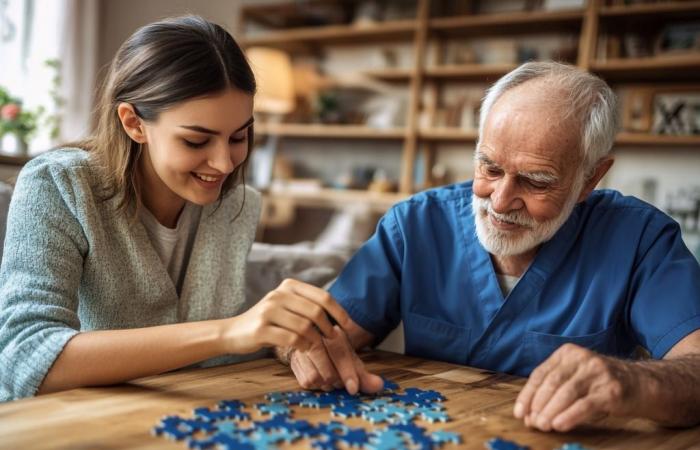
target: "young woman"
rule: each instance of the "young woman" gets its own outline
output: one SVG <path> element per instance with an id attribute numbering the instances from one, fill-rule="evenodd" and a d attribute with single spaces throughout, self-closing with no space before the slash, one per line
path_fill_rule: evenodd
<path id="1" fill-rule="evenodd" d="M 207 365 L 250 358 L 263 348 L 275 346 L 306 349 L 335 332 L 327 314 L 342 326 L 350 319 L 324 290 L 288 279 L 261 300 L 244 298 L 245 263 L 259 216 L 260 196 L 243 185 L 243 176 L 252 145 L 255 80 L 241 49 L 224 29 L 201 18 L 190 16 L 153 23 L 140 29 L 121 46 L 111 66 L 103 92 L 95 135 L 71 148 L 55 150 L 32 160 L 20 173 L 9 213 L 4 255 L 0 272 L 0 401 L 82 386 L 112 384 L 205 361 Z"/>

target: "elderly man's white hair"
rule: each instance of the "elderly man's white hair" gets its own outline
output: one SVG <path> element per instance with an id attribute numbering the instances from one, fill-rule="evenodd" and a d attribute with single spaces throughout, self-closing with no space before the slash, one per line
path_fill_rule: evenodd
<path id="1" fill-rule="evenodd" d="M 614 92 L 603 80 L 574 66 L 553 62 L 527 62 L 504 76 L 488 89 L 482 103 L 480 114 L 479 137 L 483 136 L 483 128 L 490 110 L 503 93 L 530 80 L 545 79 L 566 93 L 562 106 L 567 117 L 573 116 L 581 121 L 579 141 L 583 157 L 583 167 L 587 176 L 592 173 L 597 163 L 610 152 L 618 129 L 617 102 Z"/>

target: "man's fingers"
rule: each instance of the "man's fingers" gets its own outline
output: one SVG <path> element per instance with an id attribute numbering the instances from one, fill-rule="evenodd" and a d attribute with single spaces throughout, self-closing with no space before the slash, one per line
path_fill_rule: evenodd
<path id="1" fill-rule="evenodd" d="M 333 335 L 331 339 L 324 338 L 323 342 L 347 391 L 353 395 L 357 393 L 360 385 L 359 378 L 354 359 L 355 353 L 342 329 L 337 325 L 333 327 Z"/>
<path id="2" fill-rule="evenodd" d="M 297 378 L 302 388 L 307 389 L 316 389 L 320 387 L 322 383 L 322 378 L 315 366 L 305 354 L 304 352 L 299 351 L 295 351 L 292 357 L 292 361 L 297 368 L 298 371 Z"/>
<path id="3" fill-rule="evenodd" d="M 603 419 L 608 415 L 605 411 L 602 404 L 595 397 L 587 396 L 576 401 L 568 408 L 556 416 L 552 422 L 552 428 L 557 431 L 561 432 L 565 432 L 569 431 L 578 425 L 588 422 L 592 422 Z"/>
<path id="4" fill-rule="evenodd" d="M 587 382 L 581 375 L 577 374 L 562 384 L 551 397 L 544 407 L 538 413 L 536 419 L 531 425 L 545 431 L 550 431 L 552 428 L 552 422 L 555 417 L 567 409 L 579 399 L 587 393 L 587 389 L 583 387 Z"/>
<path id="5" fill-rule="evenodd" d="M 339 376 L 334 363 L 329 356 L 323 343 L 311 347 L 307 352 L 308 358 L 315 367 L 323 380 L 323 385 L 330 387 L 339 379 Z"/>
<path id="6" fill-rule="evenodd" d="M 552 372 L 556 370 L 560 362 L 561 356 L 559 351 L 555 351 L 553 354 L 532 372 L 525 386 L 516 400 L 513 413 L 515 417 L 521 419 L 531 414 L 533 407 L 533 402 L 537 395 L 540 388 Z"/>

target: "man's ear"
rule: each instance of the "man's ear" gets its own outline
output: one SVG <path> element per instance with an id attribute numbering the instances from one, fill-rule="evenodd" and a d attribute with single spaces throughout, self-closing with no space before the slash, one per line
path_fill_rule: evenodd
<path id="1" fill-rule="evenodd" d="M 585 184 L 581 192 L 577 201 L 580 202 L 584 201 L 603 177 L 608 171 L 614 163 L 614 158 L 612 155 L 608 155 L 599 161 L 596 166 L 592 175 L 588 179 Z"/>
<path id="2" fill-rule="evenodd" d="M 123 128 L 129 137 L 136 142 L 142 144 L 147 142 L 145 131 L 142 120 L 136 113 L 132 105 L 123 101 L 117 107 L 117 113 Z"/>

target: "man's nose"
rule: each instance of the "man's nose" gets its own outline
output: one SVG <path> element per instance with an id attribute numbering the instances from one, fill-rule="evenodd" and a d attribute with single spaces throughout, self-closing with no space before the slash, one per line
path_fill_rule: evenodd
<path id="1" fill-rule="evenodd" d="M 517 181 L 511 177 L 505 176 L 498 181 L 490 197 L 491 198 L 492 208 L 496 213 L 502 214 L 522 208 L 524 204 L 523 200 L 520 198 L 518 190 Z"/>

